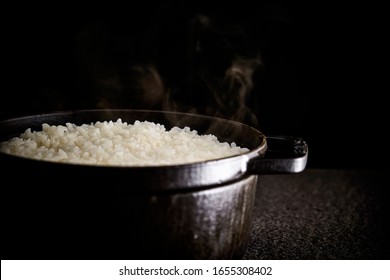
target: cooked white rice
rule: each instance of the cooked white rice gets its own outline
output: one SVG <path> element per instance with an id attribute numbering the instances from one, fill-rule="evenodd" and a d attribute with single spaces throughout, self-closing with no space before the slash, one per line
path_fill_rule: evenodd
<path id="1" fill-rule="evenodd" d="M 53 126 L 42 124 L 42 131 L 32 131 L 28 129 L 21 135 L 5 142 L 0 143 L 0 152 L 41 160 L 96 165 L 144 166 L 159 165 L 168 165 L 190 163 L 226 157 L 240 154 L 250 151 L 246 148 L 240 148 L 235 143 L 219 142 L 215 135 L 198 135 L 197 130 L 192 130 L 188 127 L 182 128 L 174 127 L 168 132 L 163 125 L 145 121 L 136 121 L 132 124 L 128 124 L 119 119 L 115 122 L 110 121 L 91 123 L 90 125 L 84 124 L 80 126 L 70 123 L 65 125 Z"/>

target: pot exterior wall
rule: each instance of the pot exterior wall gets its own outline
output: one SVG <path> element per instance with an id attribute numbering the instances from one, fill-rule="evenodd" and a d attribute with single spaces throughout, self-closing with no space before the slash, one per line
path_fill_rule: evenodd
<path id="1" fill-rule="evenodd" d="M 130 236 L 133 241 L 133 252 L 129 252 L 129 257 L 134 258 L 141 256 L 145 258 L 196 259 L 228 259 L 241 257 L 244 253 L 250 230 L 251 219 L 257 182 L 257 176 L 250 176 L 239 181 L 214 188 L 198 191 L 167 195 L 135 196 L 125 196 L 117 197 L 116 209 L 128 229 L 122 236 L 123 240 L 127 240 L 126 235 Z"/>
<path id="2" fill-rule="evenodd" d="M 20 186 L 18 191 L 14 187 L 2 197 L 3 229 L 2 259 L 34 259 L 38 257 L 44 259 L 61 258 L 80 259 L 230 259 L 239 258 L 243 255 L 248 240 L 257 182 L 257 175 L 245 177 L 237 181 L 207 188 L 190 190 L 183 192 L 166 192 L 150 194 L 132 194 L 117 192 L 82 192 L 83 186 L 73 186 L 68 193 L 58 190 L 55 185 L 45 184 L 44 192 L 33 186 Z M 22 182 L 27 183 L 28 178 L 23 178 Z M 71 179 L 64 180 L 69 184 Z"/>

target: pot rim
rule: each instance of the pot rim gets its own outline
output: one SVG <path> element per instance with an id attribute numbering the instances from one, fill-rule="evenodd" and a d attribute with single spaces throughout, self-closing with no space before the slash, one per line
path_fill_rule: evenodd
<path id="1" fill-rule="evenodd" d="M 158 114 L 165 115 L 188 116 L 188 117 L 205 119 L 212 121 L 222 121 L 234 125 L 245 127 L 257 134 L 261 140 L 260 145 L 242 154 L 219 158 L 180 164 L 150 165 L 143 166 L 139 165 L 107 165 L 91 164 L 53 161 L 36 159 L 0 152 L 1 155 L 13 158 L 18 158 L 34 162 L 43 162 L 58 165 L 69 166 L 92 167 L 98 169 L 140 169 L 144 170 L 163 169 L 171 169 L 194 168 L 206 165 L 220 164 L 225 161 L 231 161 L 232 159 L 247 158 L 247 160 L 265 153 L 267 148 L 267 141 L 265 135 L 255 128 L 246 124 L 224 118 L 184 112 L 159 110 L 126 109 L 84 109 L 82 110 L 70 110 L 56 111 L 38 114 L 28 115 L 8 119 L 0 121 L 0 127 L 7 126 L 12 123 L 24 120 L 29 120 L 34 118 L 38 119 L 48 117 L 53 117 L 78 113 L 121 113 L 119 112 L 127 113 L 132 112 Z"/>

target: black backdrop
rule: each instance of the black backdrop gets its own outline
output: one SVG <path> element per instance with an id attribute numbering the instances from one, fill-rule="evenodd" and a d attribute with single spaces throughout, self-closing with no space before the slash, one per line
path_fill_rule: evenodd
<path id="1" fill-rule="evenodd" d="M 235 54 L 253 58 L 260 52 L 262 64 L 253 74 L 254 86 L 246 102 L 257 118 L 259 129 L 267 134 L 281 134 L 299 136 L 307 140 L 310 150 L 309 167 L 344 168 L 380 168 L 378 161 L 385 158 L 387 142 L 384 133 L 387 128 L 387 104 L 384 100 L 386 93 L 380 82 L 383 77 L 381 48 L 384 35 L 380 8 L 363 2 L 350 4 L 344 1 L 287 1 L 268 0 L 264 1 L 215 2 L 199 1 L 147 1 L 135 4 L 129 2 L 123 7 L 105 3 L 86 7 L 57 4 L 50 6 L 37 5 L 18 7 L 3 7 L 9 18 L 2 26 L 2 53 L 3 83 L 1 107 L 1 119 L 30 114 L 59 110 L 102 107 L 141 108 L 158 108 L 159 104 L 141 103 L 139 96 L 120 96 L 130 90 L 135 72 L 129 79 L 129 66 L 157 64 L 164 82 L 173 84 L 178 83 L 187 90 L 191 85 L 186 78 L 193 64 L 202 69 L 196 59 L 190 57 L 189 40 L 196 49 L 196 38 L 202 38 L 208 53 L 203 57 L 211 73 L 220 73 Z M 186 109 L 207 104 L 207 89 L 203 95 L 179 96 Z M 107 97 L 104 102 L 99 99 L 102 95 Z"/>

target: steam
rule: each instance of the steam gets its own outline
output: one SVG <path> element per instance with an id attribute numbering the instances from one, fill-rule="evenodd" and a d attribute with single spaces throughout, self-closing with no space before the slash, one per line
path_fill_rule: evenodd
<path id="1" fill-rule="evenodd" d="M 245 32 L 202 14 L 198 14 L 186 20 L 186 25 L 178 27 L 179 23 L 174 20 L 168 21 L 168 26 L 157 22 L 155 26 L 145 31 L 146 35 L 144 41 L 131 39 L 119 48 L 111 42 L 112 37 L 109 29 L 98 25 L 87 26 L 82 36 L 82 65 L 87 79 L 92 82 L 92 92 L 96 101 L 95 107 L 102 108 L 152 109 L 158 110 L 186 112 L 221 117 L 257 126 L 257 120 L 248 103 L 254 85 L 253 78 L 255 72 L 261 64 L 260 56 L 256 52 L 249 54 L 243 46 Z M 115 53 L 117 49 L 125 50 L 129 48 L 129 53 Z M 128 57 L 127 61 L 118 60 L 117 57 Z"/>
<path id="2" fill-rule="evenodd" d="M 232 45 L 223 33 L 218 29 L 210 18 L 204 15 L 197 15 L 192 20 L 188 32 L 188 44 L 186 48 L 188 53 L 187 64 L 189 68 L 186 78 L 187 83 L 186 87 L 177 89 L 174 84 L 167 92 L 163 108 L 169 111 L 181 111 L 204 114 L 226 118 L 256 126 L 258 125 L 256 116 L 250 108 L 247 103 L 254 85 L 253 80 L 253 75 L 256 70 L 261 64 L 260 54 L 256 54 L 252 56 L 237 53 Z"/>
<path id="3" fill-rule="evenodd" d="M 133 76 L 132 80 L 133 92 L 135 94 L 135 98 L 138 104 L 142 106 L 147 106 L 153 108 L 158 107 L 163 101 L 164 96 L 166 91 L 165 86 L 159 73 L 155 66 L 150 64 L 145 66 L 139 65 L 132 67 Z"/>
<path id="4" fill-rule="evenodd" d="M 223 90 L 219 93 L 215 94 L 218 104 L 227 114 L 232 120 L 241 121 L 241 122 L 248 118 L 247 122 L 257 125 L 257 119 L 255 115 L 247 105 L 247 100 L 253 87 L 253 73 L 261 63 L 260 56 L 253 58 L 246 58 L 237 56 L 233 61 L 231 66 L 226 71 L 223 81 Z"/>

